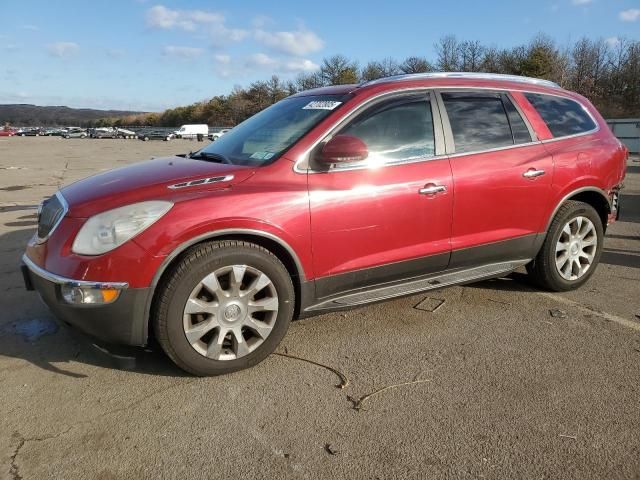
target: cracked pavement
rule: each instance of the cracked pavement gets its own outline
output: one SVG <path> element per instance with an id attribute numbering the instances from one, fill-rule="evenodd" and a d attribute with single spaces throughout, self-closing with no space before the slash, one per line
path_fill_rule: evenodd
<path id="1" fill-rule="evenodd" d="M 640 478 L 640 163 L 630 163 L 622 204 L 623 220 L 610 228 L 601 265 L 590 282 L 577 291 L 556 295 L 531 288 L 520 270 L 504 279 L 421 294 L 363 308 L 295 322 L 277 352 L 301 359 L 273 355 L 253 369 L 217 378 L 193 378 L 179 371 L 160 351 L 138 350 L 134 369 L 119 369 L 117 363 L 92 347 L 86 338 L 58 325 L 34 293 L 24 291 L 18 266 L 25 242 L 34 230 L 37 204 L 61 185 L 97 172 L 147 158 L 195 149 L 191 141 L 143 142 L 132 140 L 89 140 L 27 137 L 0 139 L 0 455 L 0 479 L 17 479 L 245 478 Z"/>

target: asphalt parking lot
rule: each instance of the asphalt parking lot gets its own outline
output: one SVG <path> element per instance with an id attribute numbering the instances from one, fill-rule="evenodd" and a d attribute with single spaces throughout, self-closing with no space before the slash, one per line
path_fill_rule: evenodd
<path id="1" fill-rule="evenodd" d="M 630 162 L 622 203 L 622 220 L 609 228 L 602 262 L 592 280 L 580 290 L 560 295 L 532 289 L 519 271 L 504 279 L 441 290 L 350 311 L 295 322 L 277 352 L 255 368 L 223 377 L 195 379 L 180 372 L 160 351 L 140 351 L 135 369 L 121 369 L 82 338 L 59 326 L 34 293 L 24 291 L 19 265 L 24 245 L 35 229 L 37 204 L 60 186 L 99 171 L 150 158 L 197 148 L 195 141 L 143 142 L 132 140 L 65 140 L 41 137 L 0 139 L 0 478 L 7 479 L 262 478 L 640 478 L 640 163 Z"/>

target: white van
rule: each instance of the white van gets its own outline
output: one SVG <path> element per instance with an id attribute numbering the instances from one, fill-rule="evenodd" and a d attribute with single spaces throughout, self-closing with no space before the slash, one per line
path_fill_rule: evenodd
<path id="1" fill-rule="evenodd" d="M 209 130 L 208 125 L 204 124 L 188 124 L 180 127 L 180 129 L 174 132 L 177 138 L 196 138 L 198 134 L 203 135 L 203 138 L 207 138 Z"/>

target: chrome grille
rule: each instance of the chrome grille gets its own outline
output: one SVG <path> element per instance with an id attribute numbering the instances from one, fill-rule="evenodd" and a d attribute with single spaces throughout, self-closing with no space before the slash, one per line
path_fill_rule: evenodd
<path id="1" fill-rule="evenodd" d="M 38 211 L 38 227 L 37 232 L 38 238 L 43 240 L 47 238 L 61 220 L 66 212 L 66 207 L 62 198 L 57 194 L 42 202 Z"/>

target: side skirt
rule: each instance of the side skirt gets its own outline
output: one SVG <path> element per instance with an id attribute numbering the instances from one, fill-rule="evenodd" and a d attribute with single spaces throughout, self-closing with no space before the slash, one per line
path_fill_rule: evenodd
<path id="1" fill-rule="evenodd" d="M 463 268 L 403 281 L 390 283 L 371 287 L 336 296 L 306 307 L 304 311 L 307 315 L 326 311 L 343 309 L 431 290 L 498 277 L 510 272 L 529 262 L 532 259 L 519 259 L 510 261 L 495 263 L 469 268 Z"/>

